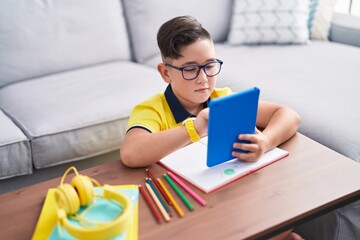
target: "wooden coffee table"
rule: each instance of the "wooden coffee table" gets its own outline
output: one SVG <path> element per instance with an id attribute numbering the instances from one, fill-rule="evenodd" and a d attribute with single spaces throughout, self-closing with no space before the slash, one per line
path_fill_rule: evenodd
<path id="1" fill-rule="evenodd" d="M 141 196 L 139 200 L 139 239 L 247 239 L 262 238 L 271 236 L 292 227 L 356 200 L 360 199 L 360 164 L 353 161 L 321 145 L 298 133 L 291 139 L 279 147 L 290 151 L 289 156 L 275 163 L 219 189 L 207 195 L 194 187 L 191 188 L 208 202 L 204 207 L 187 195 L 196 209 L 191 212 L 181 204 L 186 215 L 182 218 L 178 217 L 172 208 L 173 216 L 170 222 L 158 224 Z M 61 182 L 59 178 L 37 184 L 5 194 L 0 195 L 0 219 L 1 239 L 27 239 L 31 238 L 41 211 L 48 188 L 56 187 Z M 117 161 L 88 169 L 80 172 L 96 179 L 102 183 L 117 185 L 124 184 L 144 184 L 144 179 L 147 175 L 144 168 L 129 169 Z M 149 168 L 157 178 L 167 171 L 160 166 L 155 164 Z"/>

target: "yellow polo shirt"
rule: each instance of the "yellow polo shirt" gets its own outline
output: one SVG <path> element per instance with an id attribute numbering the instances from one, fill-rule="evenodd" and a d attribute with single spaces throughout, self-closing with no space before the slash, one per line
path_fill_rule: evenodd
<path id="1" fill-rule="evenodd" d="M 174 94 L 169 84 L 164 93 L 160 93 L 148 99 L 134 107 L 129 119 L 128 126 L 128 131 L 133 128 L 142 128 L 150 132 L 157 132 L 173 128 L 181 125 L 183 121 L 189 117 L 196 117 L 189 113 L 180 103 Z M 231 94 L 233 92 L 228 88 L 215 88 L 210 97 L 209 100 L 203 103 L 205 108 L 208 107 L 208 103 L 211 99 Z"/>

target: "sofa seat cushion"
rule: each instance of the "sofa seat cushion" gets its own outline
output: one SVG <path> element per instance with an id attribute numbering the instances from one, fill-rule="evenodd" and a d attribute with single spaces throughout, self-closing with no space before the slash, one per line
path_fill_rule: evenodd
<path id="1" fill-rule="evenodd" d="M 0 110 L 0 170 L 0 179 L 3 179 L 21 175 L 28 174 L 32 173 L 32 165 L 30 144 L 28 138 L 24 134 L 4 113 Z"/>
<path id="2" fill-rule="evenodd" d="M 224 61 L 221 72 L 218 76 L 217 87 L 229 87 L 234 91 L 238 91 L 255 86 L 261 89 L 261 99 L 286 105 L 294 109 L 301 115 L 302 121 L 299 131 L 305 135 L 330 148 L 360 163 L 360 129 L 358 125 L 360 121 L 360 109 L 356 106 L 360 101 L 360 70 L 359 66 L 360 58 L 360 48 L 332 42 L 318 41 L 312 41 L 307 45 L 287 45 L 281 46 L 272 45 L 256 46 L 232 46 L 228 44 L 215 44 L 217 58 Z M 146 61 L 146 65 L 154 67 L 161 59 L 160 55 L 156 55 Z"/>
<path id="3" fill-rule="evenodd" d="M 120 61 L 112 63 L 105 64 L 16 83 L 0 89 L 0 105 L 31 139 L 34 167 L 41 168 L 90 157 L 118 149 L 125 132 L 129 115 L 134 105 L 152 95 L 165 89 L 165 85 L 157 71 L 146 66 L 124 61 Z"/>
<path id="4" fill-rule="evenodd" d="M 313 41 L 308 45 L 277 46 L 233 47 L 226 45 L 217 45 L 216 49 L 218 58 L 224 61 L 222 71 L 218 77 L 218 87 L 228 86 L 235 91 L 255 86 L 261 88 L 261 98 L 289 106 L 294 109 L 301 115 L 302 121 L 299 131 L 309 137 L 356 161 L 360 162 L 360 130 L 358 126 L 360 122 L 360 109 L 357 105 L 360 101 L 360 70 L 359 66 L 360 60 L 360 48 L 331 42 Z"/>

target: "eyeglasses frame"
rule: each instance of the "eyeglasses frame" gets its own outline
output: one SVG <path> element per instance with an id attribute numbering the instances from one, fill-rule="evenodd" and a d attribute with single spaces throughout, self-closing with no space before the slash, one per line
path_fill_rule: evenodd
<path id="1" fill-rule="evenodd" d="M 207 77 L 213 77 L 219 74 L 220 73 L 223 62 L 219 59 L 216 59 L 216 61 L 212 61 L 207 63 L 203 65 L 196 65 L 196 64 L 184 66 L 185 67 L 179 67 L 166 63 L 164 65 L 180 71 L 181 71 L 183 79 L 186 80 L 190 81 L 195 79 L 199 76 L 201 69 L 203 70 Z M 195 77 L 190 79 L 185 78 L 183 70 L 188 67 L 190 67 L 191 66 L 197 66 L 199 69 Z M 213 63 L 220 63 L 220 67 L 218 73 L 214 75 L 207 75 L 205 67 L 208 65 Z"/>

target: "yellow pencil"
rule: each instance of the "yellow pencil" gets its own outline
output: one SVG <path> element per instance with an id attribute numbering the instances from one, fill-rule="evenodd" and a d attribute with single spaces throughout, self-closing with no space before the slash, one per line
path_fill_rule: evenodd
<path id="1" fill-rule="evenodd" d="M 184 214 L 182 210 L 172 196 L 166 187 L 161 180 L 162 179 L 157 178 L 157 180 L 160 185 L 164 191 L 167 196 L 168 196 L 174 207 L 180 217 L 182 217 Z"/>
<path id="2" fill-rule="evenodd" d="M 163 205 L 162 205 L 157 197 L 151 187 L 148 183 L 145 183 L 145 185 L 151 196 L 156 204 L 158 208 L 162 214 L 165 220 L 166 221 L 170 221 L 170 217 L 169 215 L 164 208 Z"/>

